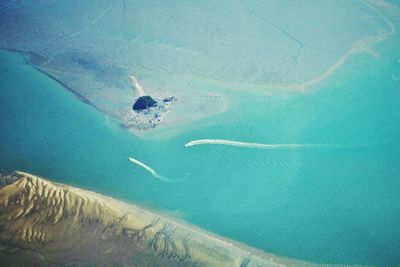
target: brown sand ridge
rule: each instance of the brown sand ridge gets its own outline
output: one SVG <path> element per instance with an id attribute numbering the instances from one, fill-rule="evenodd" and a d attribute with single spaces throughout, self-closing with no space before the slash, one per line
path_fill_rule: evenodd
<path id="1" fill-rule="evenodd" d="M 243 246 L 222 239 L 190 226 L 160 216 L 140 208 L 91 192 L 52 182 L 27 173 L 16 172 L 11 175 L 0 177 L 0 262 L 9 266 L 131 266 L 237 266 L 243 267 L 260 266 L 305 265 L 305 262 L 291 260 L 252 250 Z"/>

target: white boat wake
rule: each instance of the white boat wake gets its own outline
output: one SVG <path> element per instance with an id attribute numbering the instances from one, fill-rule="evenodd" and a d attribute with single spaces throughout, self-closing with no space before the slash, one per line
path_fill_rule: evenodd
<path id="1" fill-rule="evenodd" d="M 201 139 L 197 140 L 191 141 L 185 144 L 185 147 L 188 147 L 202 145 L 219 145 L 232 146 L 249 148 L 266 149 L 281 149 L 302 148 L 339 148 L 344 146 L 336 144 L 267 144 L 261 143 L 245 142 L 237 141 L 222 139 Z"/>
<path id="2" fill-rule="evenodd" d="M 131 157 L 128 157 L 129 161 L 130 161 L 135 164 L 141 167 L 150 173 L 152 176 L 161 181 L 171 183 L 176 183 L 184 181 L 185 180 L 171 180 L 158 174 L 156 171 L 147 165 L 140 161 Z"/>

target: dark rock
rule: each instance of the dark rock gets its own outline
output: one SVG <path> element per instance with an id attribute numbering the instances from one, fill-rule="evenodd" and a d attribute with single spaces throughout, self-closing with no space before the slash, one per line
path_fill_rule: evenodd
<path id="1" fill-rule="evenodd" d="M 142 96 L 138 98 L 132 108 L 132 109 L 136 111 L 140 111 L 148 109 L 152 107 L 156 107 L 157 106 L 157 102 L 150 96 L 148 95 L 146 96 Z"/>

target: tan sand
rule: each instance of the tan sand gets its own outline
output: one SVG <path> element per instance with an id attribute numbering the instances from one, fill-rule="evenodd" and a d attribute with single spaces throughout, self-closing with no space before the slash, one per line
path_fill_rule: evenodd
<path id="1" fill-rule="evenodd" d="M 309 266 L 313 264 L 281 257 L 258 251 L 235 242 L 224 239 L 183 223 L 156 214 L 136 206 L 127 204 L 96 193 L 57 183 L 23 172 L 15 172 L 13 175 L 0 177 L 0 262 L 13 266 L 80 266 L 89 264 L 99 266 L 239 266 L 244 267 L 259 266 Z"/>

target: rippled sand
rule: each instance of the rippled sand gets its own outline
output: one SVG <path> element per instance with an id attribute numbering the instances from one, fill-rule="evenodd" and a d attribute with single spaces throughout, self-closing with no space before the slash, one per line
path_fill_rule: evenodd
<path id="1" fill-rule="evenodd" d="M 238 244 L 227 241 L 197 229 L 134 206 L 91 192 L 68 186 L 51 182 L 45 179 L 23 172 L 15 172 L 13 175 L 0 177 L 0 207 L 2 211 L 0 217 L 0 262 L 20 266 L 26 265 L 35 266 L 71 265 L 78 266 L 89 264 L 104 266 L 116 265 L 131 266 L 260 266 L 309 265 L 304 262 L 291 260 L 256 251 Z"/>

